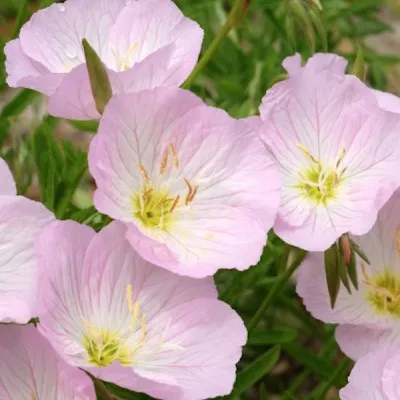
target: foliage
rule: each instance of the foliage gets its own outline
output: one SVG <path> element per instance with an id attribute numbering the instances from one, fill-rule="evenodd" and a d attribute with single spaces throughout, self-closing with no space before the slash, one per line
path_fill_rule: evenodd
<path id="1" fill-rule="evenodd" d="M 368 69 L 367 79 L 374 88 L 385 89 L 387 84 L 387 67 L 400 62 L 400 56 L 379 54 L 365 43 L 366 36 L 390 31 L 391 27 L 380 20 L 379 11 L 384 4 L 384 0 L 323 0 L 321 12 L 315 0 L 252 0 L 246 18 L 221 42 L 209 61 L 190 87 L 208 103 L 226 110 L 234 117 L 244 117 L 256 114 L 265 90 L 283 76 L 282 60 L 296 51 L 305 59 L 316 51 L 329 51 L 344 55 L 351 62 L 355 61 L 358 46 L 362 48 Z M 338 399 L 336 389 L 345 385 L 351 364 L 339 351 L 333 337 L 334 327 L 318 323 L 305 311 L 289 279 L 304 254 L 295 249 L 290 249 L 271 233 L 270 240 L 258 265 L 244 272 L 232 271 L 220 271 L 216 276 L 220 297 L 238 311 L 250 329 L 249 340 L 240 363 L 235 390 L 227 399 Z M 34 108 L 39 96 L 31 91 L 23 90 L 4 105 L 0 114 L 0 153 L 12 165 L 20 193 L 28 193 L 33 186 L 39 185 L 41 201 L 60 218 L 68 218 L 87 223 L 98 229 L 108 222 L 107 218 L 98 214 L 90 203 L 77 201 L 77 190 L 88 190 L 87 154 L 68 141 L 56 139 L 55 134 L 63 122 L 47 115 L 36 127 L 34 122 L 17 135 L 13 127 L 18 127 L 28 108 Z M 208 47 L 226 21 L 233 3 L 228 0 L 175 0 L 187 16 L 197 21 L 205 30 L 204 50 Z M 2 0 L 0 6 L 1 29 L 0 46 L 17 35 L 21 25 L 35 9 L 49 5 L 53 1 Z M 144 399 L 149 397 L 139 394 L 133 394 L 108 383 L 107 388 L 119 399 Z M 5 84 L 4 55 L 0 50 L 0 89 L 4 98 L 9 98 Z M 69 122 L 76 130 L 96 132 L 96 123 Z"/>

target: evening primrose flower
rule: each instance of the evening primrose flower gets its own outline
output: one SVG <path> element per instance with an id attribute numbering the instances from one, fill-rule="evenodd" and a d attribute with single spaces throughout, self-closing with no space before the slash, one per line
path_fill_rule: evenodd
<path id="1" fill-rule="evenodd" d="M 234 120 L 223 111 L 205 105 L 192 93 L 176 88 L 161 88 L 134 94 L 114 96 L 107 107 L 100 123 L 99 132 L 93 140 L 89 152 L 89 167 L 98 187 L 94 197 L 94 204 L 98 210 L 125 224 L 128 240 L 142 257 L 153 263 L 177 273 L 194 277 L 202 277 L 213 274 L 220 268 L 235 268 L 242 270 L 258 262 L 277 211 L 280 185 L 275 166 L 255 132 L 260 120 L 255 118 L 241 121 Z"/>
<path id="2" fill-rule="evenodd" d="M 6 400 L 95 400 L 96 398 L 92 381 L 84 372 L 67 364 L 53 349 L 49 342 L 40 334 L 36 328 L 30 325 L 21 326 L 11 325 L 0 325 L 0 399 Z"/>
<path id="3" fill-rule="evenodd" d="M 328 249 L 344 232 L 360 235 L 369 231 L 375 222 L 378 211 L 399 185 L 398 173 L 400 158 L 399 131 L 400 116 L 382 109 L 371 90 L 355 77 L 338 73 L 344 66 L 333 56 L 329 63 L 335 71 L 314 67 L 300 69 L 290 75 L 288 80 L 278 83 L 267 92 L 260 109 L 264 124 L 260 130 L 261 136 L 277 163 L 282 183 L 281 202 L 274 228 L 277 235 L 290 244 L 312 251 L 322 251 Z"/>
<path id="4" fill-rule="evenodd" d="M 29 21 L 22 28 L 19 38 L 8 43 L 5 49 L 8 77 L 7 82 L 12 87 L 22 87 L 34 89 L 50 97 L 49 104 L 49 113 L 66 118 L 81 119 L 96 119 L 100 117 L 96 109 L 92 94 L 81 41 L 85 38 L 98 54 L 107 68 L 114 93 L 136 91 L 166 85 L 180 86 L 192 70 L 197 61 L 204 33 L 197 23 L 184 17 L 172 0 L 68 0 L 64 3 L 52 5 L 35 13 Z"/>
<path id="5" fill-rule="evenodd" d="M 368 400 L 394 400 L 400 398 L 400 349 L 393 351 L 388 351 L 388 349 L 380 349 L 366 355 L 357 361 L 350 375 L 348 385 L 340 391 L 340 400 L 353 400 L 357 399 Z"/>
<path id="6" fill-rule="evenodd" d="M 227 394 L 231 391 L 235 380 L 235 365 L 241 357 L 242 347 L 246 341 L 246 330 L 239 316 L 226 304 L 218 300 L 215 286 L 211 278 L 201 280 L 179 276 L 142 260 L 125 238 L 125 228 L 120 222 L 113 222 L 97 234 L 90 228 L 71 221 L 51 223 L 43 232 L 37 242 L 37 250 L 41 257 L 41 304 L 39 308 L 40 325 L 39 329 L 68 363 L 86 370 L 98 378 L 117 384 L 137 392 L 144 392 L 156 398 L 176 400 L 199 400 Z"/>
<path id="7" fill-rule="evenodd" d="M 366 253 L 372 265 L 367 265 L 360 257 L 356 259 L 359 286 L 358 290 L 353 290 L 351 294 L 341 286 L 334 310 L 330 305 L 328 290 L 323 265 L 323 253 L 315 253 L 308 256 L 301 267 L 298 276 L 297 292 L 302 297 L 306 308 L 317 318 L 329 323 L 347 324 L 338 328 L 337 335 L 338 342 L 346 354 L 356 359 L 372 350 L 377 346 L 385 346 L 390 343 L 399 344 L 400 339 L 395 339 L 396 334 L 399 338 L 400 328 L 400 194 L 398 190 L 379 213 L 378 220 L 370 232 L 363 236 L 352 238 Z"/>
<path id="8" fill-rule="evenodd" d="M 0 322 L 6 322 L 27 323 L 34 315 L 37 284 L 37 260 L 34 249 L 34 240 L 40 230 L 53 219 L 53 215 L 40 203 L 16 195 L 16 187 L 11 173 L 5 161 L 0 158 Z"/>
<path id="9" fill-rule="evenodd" d="M 302 66 L 301 58 L 300 54 L 296 54 L 285 59 L 283 63 L 283 66 L 290 77 L 294 76 L 302 71 L 303 68 L 308 69 L 316 73 L 327 70 L 333 73 L 344 76 L 348 65 L 348 61 L 342 57 L 332 53 L 317 53 L 308 59 L 304 66 Z M 391 112 L 400 113 L 400 98 L 390 93 L 372 89 L 370 89 L 378 101 L 379 106 L 384 109 Z"/>

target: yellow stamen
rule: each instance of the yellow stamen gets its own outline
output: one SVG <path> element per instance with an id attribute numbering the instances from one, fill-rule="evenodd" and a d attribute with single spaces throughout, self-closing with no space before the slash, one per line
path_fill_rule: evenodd
<path id="1" fill-rule="evenodd" d="M 192 202 L 197 193 L 197 191 L 199 186 L 197 185 L 196 185 L 192 193 L 187 199 L 187 203 L 188 203 Z"/>
<path id="2" fill-rule="evenodd" d="M 161 163 L 160 172 L 161 175 L 164 174 L 167 166 L 168 162 L 169 151 L 168 148 L 167 148 L 164 153 Z"/>
<path id="3" fill-rule="evenodd" d="M 313 162 L 317 164 L 319 164 L 319 162 L 314 158 L 306 147 L 300 143 L 297 143 L 296 146 L 298 148 L 302 151 L 303 154 Z"/>
<path id="4" fill-rule="evenodd" d="M 188 193 L 185 200 L 185 201 L 186 206 L 189 202 L 189 199 L 191 196 L 193 192 L 193 189 L 191 184 L 187 178 L 184 178 L 184 180 L 186 184 L 188 187 Z"/>
<path id="5" fill-rule="evenodd" d="M 177 195 L 172 206 L 170 210 L 170 212 L 173 212 L 176 207 L 177 206 L 180 199 L 180 195 Z"/>
<path id="6" fill-rule="evenodd" d="M 175 148 L 173 144 L 170 144 L 170 148 L 173 156 L 175 167 L 176 165 L 176 169 L 179 169 L 179 165 L 180 165 L 178 156 Z"/>
<path id="7" fill-rule="evenodd" d="M 140 170 L 143 177 L 147 185 L 151 187 L 152 186 L 151 181 L 149 177 L 148 173 L 143 165 L 143 164 L 140 163 Z"/>
<path id="8" fill-rule="evenodd" d="M 338 160 L 336 164 L 336 169 L 338 168 L 340 164 L 343 160 L 344 156 L 345 156 L 346 152 L 345 148 L 343 147 L 340 152 Z"/>

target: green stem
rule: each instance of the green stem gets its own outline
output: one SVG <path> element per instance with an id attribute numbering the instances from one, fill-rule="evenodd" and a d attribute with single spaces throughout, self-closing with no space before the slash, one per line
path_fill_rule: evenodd
<path id="1" fill-rule="evenodd" d="M 236 0 L 236 1 L 225 23 L 213 40 L 210 45 L 204 53 L 202 57 L 196 66 L 191 74 L 182 86 L 182 88 L 187 89 L 190 87 L 197 76 L 208 63 L 212 57 L 223 40 L 227 37 L 229 33 L 234 27 L 238 25 L 245 15 L 249 6 L 250 0 Z"/>
<path id="2" fill-rule="evenodd" d="M 247 329 L 250 334 L 254 329 L 255 329 L 267 310 L 270 305 L 277 295 L 285 285 L 292 275 L 300 265 L 306 256 L 307 252 L 303 250 L 298 250 L 299 253 L 292 263 L 282 274 L 276 281 L 265 299 L 248 325 Z"/>

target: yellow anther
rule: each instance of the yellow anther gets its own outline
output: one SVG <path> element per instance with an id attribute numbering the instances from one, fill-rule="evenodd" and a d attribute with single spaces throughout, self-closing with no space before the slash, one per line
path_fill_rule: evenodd
<path id="1" fill-rule="evenodd" d="M 300 149 L 305 156 L 313 162 L 317 164 L 319 164 L 319 163 L 311 154 L 307 148 L 303 145 L 297 142 L 296 147 Z"/>
<path id="2" fill-rule="evenodd" d="M 338 160 L 336 164 L 336 168 L 338 168 L 340 164 L 343 160 L 344 156 L 345 156 L 346 152 L 345 148 L 343 147 L 340 152 Z"/>
<path id="3" fill-rule="evenodd" d="M 37 400 L 37 398 L 32 392 L 31 396 L 31 400 Z"/>
<path id="4" fill-rule="evenodd" d="M 173 156 L 174 162 L 176 168 L 179 169 L 179 165 L 180 165 L 178 156 L 175 148 L 173 144 L 170 144 L 170 148 Z"/>
<path id="5" fill-rule="evenodd" d="M 194 188 L 191 184 L 190 181 L 186 178 L 183 179 L 188 187 L 188 193 L 185 199 L 185 205 L 188 205 L 194 198 L 197 193 L 198 187 L 198 185 L 197 184 Z"/>
<path id="6" fill-rule="evenodd" d="M 176 207 L 178 204 L 180 199 L 180 195 L 177 195 L 175 198 L 174 202 L 171 207 L 170 212 L 173 212 Z"/>
<path id="7" fill-rule="evenodd" d="M 169 149 L 167 148 L 164 153 L 161 163 L 160 172 L 161 175 L 164 174 L 168 163 L 169 151 Z"/>
<path id="8" fill-rule="evenodd" d="M 138 46 L 138 42 L 136 41 L 132 43 L 119 61 L 118 63 L 119 65 L 119 69 L 124 71 L 132 67 L 131 56 L 132 58 L 133 53 L 137 50 Z"/>
<path id="9" fill-rule="evenodd" d="M 127 298 L 128 307 L 130 314 L 133 314 L 134 309 L 133 300 L 133 288 L 131 284 L 128 284 L 126 290 L 126 300 Z"/>
<path id="10" fill-rule="evenodd" d="M 151 181 L 149 177 L 148 173 L 143 165 L 143 164 L 140 163 L 139 165 L 141 173 L 147 185 L 150 187 L 152 186 Z"/>

